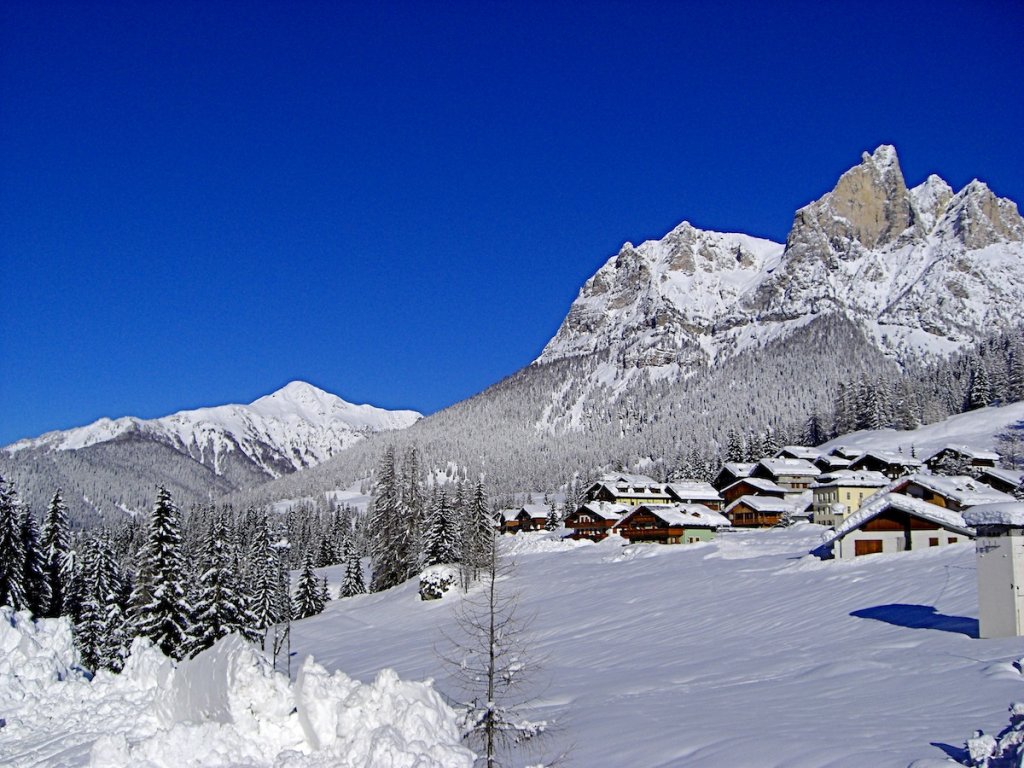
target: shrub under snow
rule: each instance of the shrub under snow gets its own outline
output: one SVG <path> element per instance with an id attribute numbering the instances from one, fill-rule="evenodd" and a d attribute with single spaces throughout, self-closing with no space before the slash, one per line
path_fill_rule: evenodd
<path id="1" fill-rule="evenodd" d="M 90 681 L 77 664 L 68 624 L 63 620 L 32 621 L 26 614 L 0 607 L 0 712 L 6 721 L 0 729 L 0 765 L 66 764 L 150 768 L 197 766 L 278 766 L 282 768 L 391 766 L 395 768 L 471 768 L 474 756 L 461 746 L 456 714 L 428 683 L 400 681 L 392 670 L 382 670 L 372 684 L 363 684 L 338 671 L 332 675 L 308 657 L 300 666 L 294 683 L 275 671 L 258 649 L 231 635 L 189 661 L 173 662 L 145 640 L 136 640 L 122 674 L 100 672 Z"/>

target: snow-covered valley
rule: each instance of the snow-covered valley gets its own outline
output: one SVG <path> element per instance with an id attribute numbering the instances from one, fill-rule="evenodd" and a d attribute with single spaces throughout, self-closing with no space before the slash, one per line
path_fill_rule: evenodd
<path id="1" fill-rule="evenodd" d="M 533 618 L 526 644 L 540 667 L 530 692 L 537 700 L 529 716 L 558 723 L 551 750 L 569 749 L 571 766 L 837 766 L 945 766 L 977 727 L 992 733 L 1005 725 L 1007 705 L 1024 695 L 1024 678 L 1014 664 L 1024 653 L 1020 639 L 977 640 L 977 602 L 973 544 L 864 558 L 851 562 L 821 561 L 806 553 L 819 542 L 823 528 L 806 524 L 792 529 L 725 533 L 715 543 L 669 547 L 649 545 L 624 546 L 615 536 L 599 544 L 559 541 L 555 532 L 502 537 L 502 550 L 518 564 L 501 588 L 518 594 L 523 614 Z M 29 694 L 8 680 L 0 693 L 0 713 L 9 723 L 0 732 L 0 763 L 19 766 L 89 764 L 90 742 L 101 739 L 93 765 L 139 765 L 128 757 L 146 756 L 147 765 L 325 765 L 299 738 L 288 753 L 233 752 L 215 741 L 239 730 L 222 722 L 168 726 L 145 714 L 128 718 L 131 699 L 82 694 L 84 683 L 50 682 Z M 394 669 L 402 680 L 434 679 L 440 693 L 458 699 L 448 668 L 440 661 L 460 594 L 432 602 L 419 601 L 415 580 L 385 592 L 332 601 L 321 615 L 292 624 L 293 676 L 302 658 L 310 655 L 327 668 L 372 685 L 383 668 Z M 81 703 L 93 715 L 78 717 L 53 716 Z M 252 733 L 282 726 L 256 717 Z M 337 697 L 331 705 L 343 709 L 362 699 Z M 386 697 L 363 696 L 386 708 Z M 338 568 L 322 571 L 336 583 Z M 177 741 L 167 729 L 180 728 Z"/>

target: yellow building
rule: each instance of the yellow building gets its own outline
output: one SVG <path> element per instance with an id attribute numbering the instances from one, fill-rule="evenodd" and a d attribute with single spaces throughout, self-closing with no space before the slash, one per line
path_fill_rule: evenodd
<path id="1" fill-rule="evenodd" d="M 865 471 L 838 470 L 821 476 L 811 486 L 813 497 L 813 522 L 833 528 L 840 526 L 847 517 L 859 509 L 865 500 L 890 484 L 890 480 L 880 472 Z"/>

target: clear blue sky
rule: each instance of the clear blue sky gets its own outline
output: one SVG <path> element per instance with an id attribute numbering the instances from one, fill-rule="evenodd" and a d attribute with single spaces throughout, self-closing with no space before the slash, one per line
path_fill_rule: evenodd
<path id="1" fill-rule="evenodd" d="M 0 444 L 111 415 L 159 416 L 186 407 L 250 401 L 294 379 L 305 379 L 352 401 L 431 412 L 475 393 L 532 361 L 555 331 L 582 283 L 624 242 L 658 237 L 685 218 L 702 227 L 784 239 L 795 209 L 830 189 L 839 174 L 880 143 L 895 143 L 909 184 L 935 171 L 958 188 L 975 176 L 1024 205 L 1024 4 L 1019 2 L 823 3 L 556 2 L 374 3 L 338 2 L 66 2 L 8 0 L 0 5 Z"/>

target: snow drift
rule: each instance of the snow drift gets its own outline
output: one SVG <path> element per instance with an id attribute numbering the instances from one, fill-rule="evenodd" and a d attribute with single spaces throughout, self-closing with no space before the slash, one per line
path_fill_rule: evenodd
<path id="1" fill-rule="evenodd" d="M 428 682 L 404 682 L 392 670 L 382 670 L 372 684 L 363 684 L 338 671 L 331 675 L 309 656 L 302 662 L 293 684 L 255 648 L 236 637 L 227 637 L 191 660 L 175 663 L 146 641 L 137 639 L 122 674 L 99 673 L 92 680 L 77 664 L 69 626 L 65 620 L 32 621 L 26 614 L 0 608 L 0 720 L 0 765 L 25 766 L 42 764 L 144 767 L 227 766 L 335 767 L 388 765 L 397 768 L 470 768 L 474 756 L 461 745 L 456 715 Z"/>

